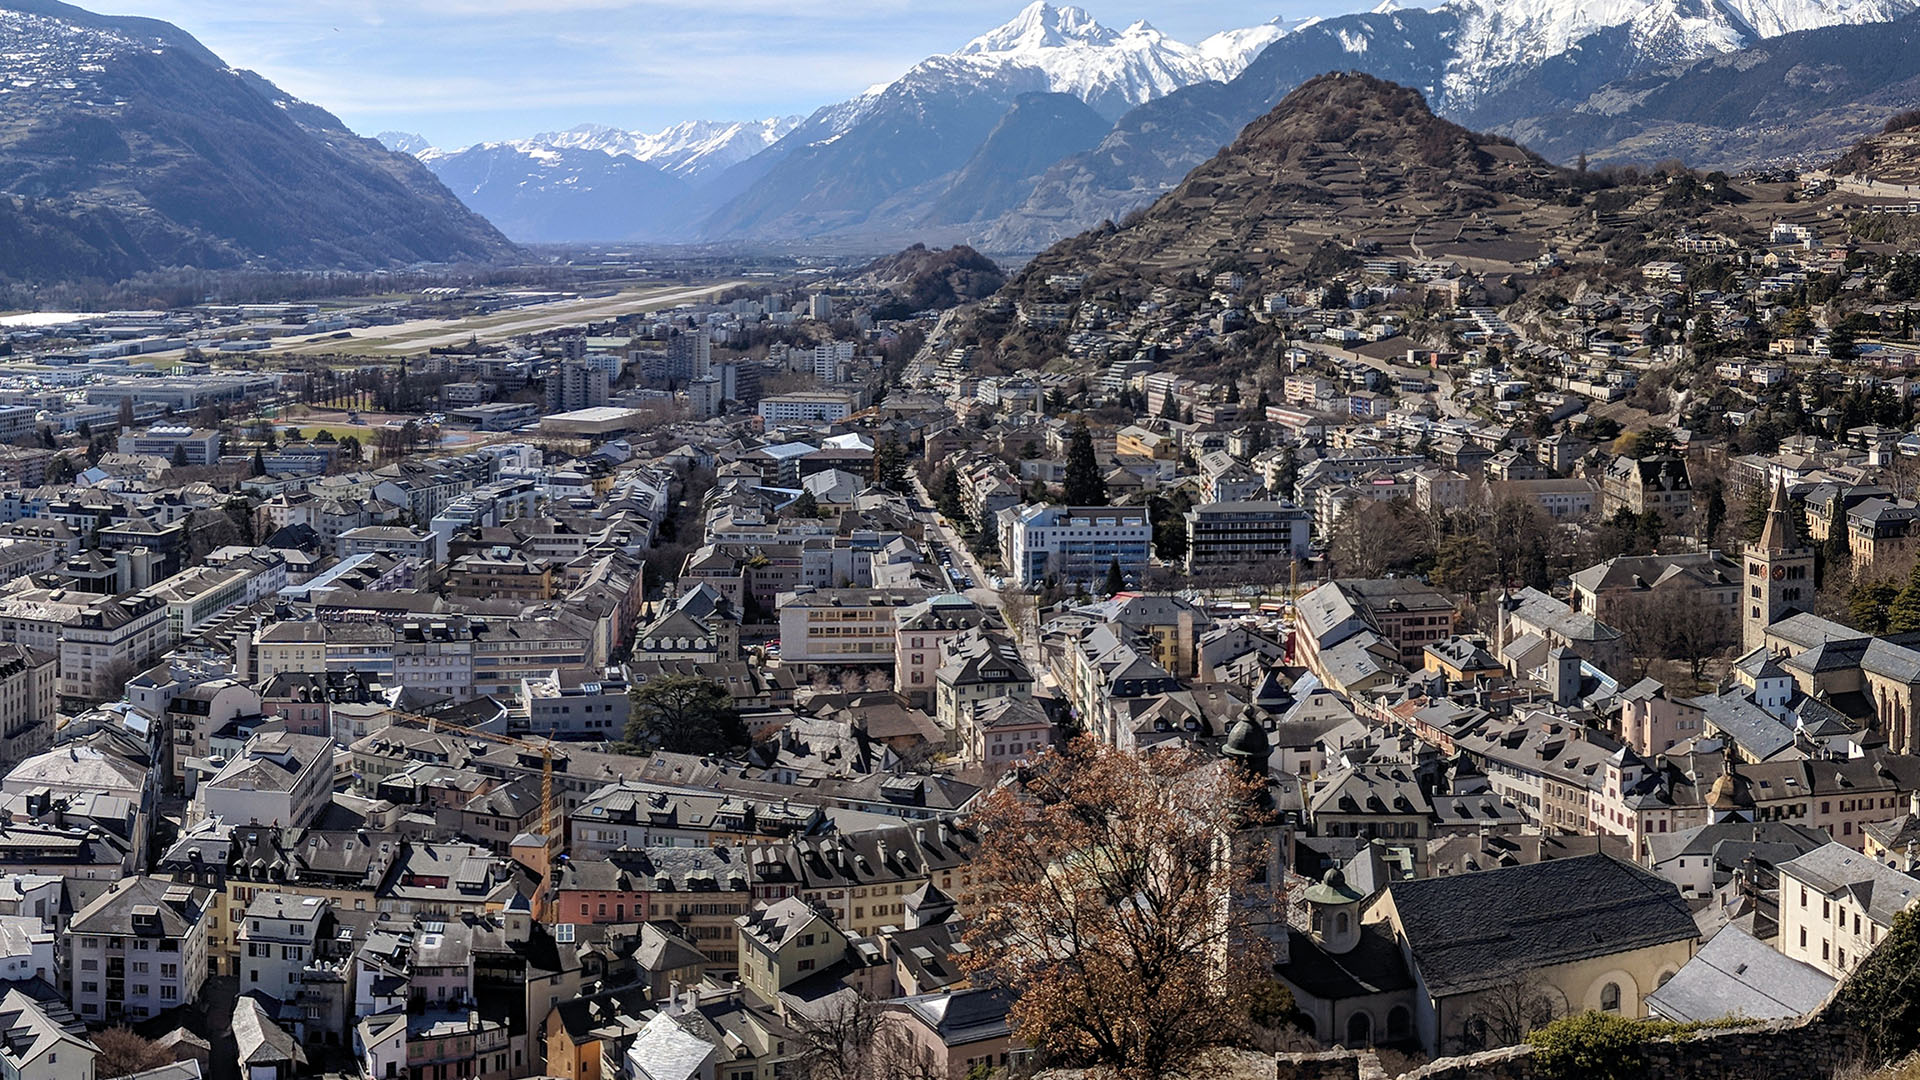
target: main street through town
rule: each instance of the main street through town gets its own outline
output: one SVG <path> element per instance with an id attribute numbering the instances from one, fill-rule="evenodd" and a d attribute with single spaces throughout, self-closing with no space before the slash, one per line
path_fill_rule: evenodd
<path id="1" fill-rule="evenodd" d="M 1016 605 L 1019 625 L 1015 625 L 1015 613 L 1009 613 L 1001 591 L 991 587 L 996 577 L 981 565 L 953 524 L 934 508 L 934 502 L 918 476 L 909 473 L 916 500 L 916 511 L 927 525 L 926 551 L 954 590 L 982 607 L 999 610 L 1012 631 L 1024 661 L 1042 686 L 1051 687 L 1055 683 L 1043 662 L 1038 645 L 1039 633 L 1038 606 L 1033 603 Z"/>

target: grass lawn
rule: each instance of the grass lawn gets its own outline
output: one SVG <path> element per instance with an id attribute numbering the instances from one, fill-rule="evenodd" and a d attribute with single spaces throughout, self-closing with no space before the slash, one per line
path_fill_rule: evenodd
<path id="1" fill-rule="evenodd" d="M 341 424 L 329 424 L 318 426 L 311 426 L 295 420 L 285 422 L 284 426 L 296 427 L 309 439 L 315 438 L 322 432 L 330 433 L 337 442 L 350 436 L 354 437 L 364 445 L 369 443 L 374 429 L 370 426 L 356 426 Z"/>

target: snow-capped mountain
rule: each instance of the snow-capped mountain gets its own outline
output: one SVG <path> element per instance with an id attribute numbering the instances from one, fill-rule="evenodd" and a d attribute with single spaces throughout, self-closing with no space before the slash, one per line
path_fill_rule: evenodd
<path id="1" fill-rule="evenodd" d="M 1586 40 L 1607 31 L 1624 32 L 1614 39 L 1634 54 L 1639 66 L 1682 63 L 1736 50 L 1781 34 L 1836 25 L 1891 21 L 1915 10 L 1911 0 L 1546 0 L 1452 0 L 1440 10 L 1452 12 L 1460 19 L 1454 58 L 1444 81 L 1443 104 L 1452 109 L 1468 108 L 1516 69 L 1536 68 L 1575 49 Z"/>
<path id="2" fill-rule="evenodd" d="M 900 217 L 927 213 L 929 207 L 954 205 L 942 200 L 945 188 L 1025 95 L 1062 94 L 1079 99 L 1109 124 L 1132 109 L 1186 88 L 1229 81 L 1294 26 L 1283 20 L 1219 33 L 1195 45 L 1174 40 L 1143 21 L 1115 31 L 1081 8 L 1036 0 L 1006 23 L 976 37 L 957 50 L 925 58 L 894 80 L 817 112 L 753 163 L 762 171 L 745 190 L 715 212 L 702 231 L 712 237 L 792 235 L 870 227 L 897 228 Z M 993 159 L 1029 161 L 1033 152 L 1006 144 L 1044 128 L 1030 119 L 1003 131 Z M 1065 120 L 1058 109 L 1029 114 Z"/>
<path id="3" fill-rule="evenodd" d="M 800 124 L 802 117 L 789 116 L 742 122 L 686 121 L 656 132 L 634 131 L 606 125 L 584 124 L 562 131 L 541 133 L 522 139 L 482 143 L 459 149 L 436 148 L 420 135 L 402 132 L 385 132 L 375 137 L 390 149 L 412 154 L 429 163 L 470 150 L 491 150 L 506 146 L 527 155 L 546 150 L 593 151 L 648 163 L 668 174 L 692 182 L 734 166 L 772 145 Z"/>
<path id="4" fill-rule="evenodd" d="M 706 193 L 720 175 L 766 149 L 801 123 L 798 116 L 740 122 L 689 121 L 652 133 L 601 125 L 585 125 L 515 140 L 480 143 L 458 149 L 435 148 L 420 136 L 402 132 L 386 132 L 377 137 L 388 148 L 413 155 L 465 201 L 521 243 L 563 243 L 590 240 L 650 240 L 675 238 L 690 220 L 710 211 L 720 197 Z"/>
<path id="5" fill-rule="evenodd" d="M 1223 31 L 1193 46 L 1170 38 L 1143 20 L 1117 31 L 1102 25 L 1085 9 L 1035 0 L 1008 22 L 971 40 L 957 52 L 928 58 L 909 77 L 935 70 L 983 78 L 1038 78 L 1038 90 L 1072 94 L 1099 111 L 1115 117 L 1129 108 L 1191 84 L 1233 79 L 1261 50 L 1286 33 L 1285 23 L 1277 21 L 1250 28 Z"/>
<path id="6" fill-rule="evenodd" d="M 451 153 L 425 151 L 419 157 L 463 202 L 489 219 L 506 234 L 526 242 L 560 243 L 671 238 L 682 225 L 695 193 L 685 182 L 631 156 L 594 149 L 513 142 L 481 144 Z"/>
<path id="7" fill-rule="evenodd" d="M 1914 0 L 1453 0 L 1432 9 L 1385 2 L 1371 12 L 1331 17 L 1289 27 L 1228 84 L 1179 90 L 1124 115 L 1099 147 L 1062 158 L 1036 182 L 1028 198 L 985 231 L 960 238 L 994 252 L 1031 250 L 1148 203 L 1301 84 L 1326 71 L 1359 70 L 1421 90 L 1435 112 L 1468 127 L 1536 139 L 1542 134 L 1531 118 L 1555 116 L 1644 73 L 1719 57 L 1736 65 L 1787 33 L 1813 33 L 1825 27 L 1913 22 Z M 1778 115 L 1794 98 L 1816 92 L 1810 85 L 1769 95 L 1758 107 Z"/>
<path id="8" fill-rule="evenodd" d="M 764 150 L 799 125 L 801 116 L 784 116 L 744 122 L 686 121 L 651 134 L 601 125 L 581 125 L 564 131 L 544 133 L 516 142 L 516 146 L 593 150 L 650 163 L 668 174 L 693 182 L 710 173 L 720 172 Z"/>
<path id="9" fill-rule="evenodd" d="M 773 239 L 831 234 L 911 239 L 934 222 L 968 231 L 925 239 L 974 241 L 1025 250 L 1147 202 L 1307 79 L 1329 71 L 1361 70 L 1420 90 L 1436 112 L 1474 128 L 1494 130 L 1571 107 L 1621 79 L 1742 49 L 1782 34 L 1835 25 L 1883 22 L 1910 14 L 1920 0 L 1446 0 L 1437 6 L 1390 0 L 1354 14 L 1228 28 L 1192 43 L 1175 40 L 1143 21 L 1115 30 L 1081 7 L 1036 0 L 1003 24 L 811 115 L 738 122 L 690 121 L 651 133 L 590 125 L 456 151 L 422 148 L 415 136 L 382 136 L 389 145 L 415 154 L 470 202 L 509 218 L 508 232 L 526 241 L 572 238 L 623 221 L 635 236 Z M 645 212 L 609 214 L 625 200 L 646 203 Z M 1086 145 L 1100 122 L 1111 128 L 1094 146 Z M 1077 98 L 1091 113 L 1074 110 L 1061 97 Z"/>
<path id="10" fill-rule="evenodd" d="M 395 131 L 383 131 L 374 136 L 375 140 L 393 152 L 411 155 L 416 155 L 432 148 L 431 142 L 422 135 L 415 133 Z"/>

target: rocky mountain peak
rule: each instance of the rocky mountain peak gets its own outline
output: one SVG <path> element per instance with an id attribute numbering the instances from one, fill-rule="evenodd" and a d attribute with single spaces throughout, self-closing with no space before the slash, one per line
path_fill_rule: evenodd
<path id="1" fill-rule="evenodd" d="M 1109 45 L 1121 36 L 1099 23 L 1087 10 L 1069 5 L 1055 5 L 1042 0 L 1036 0 L 1008 22 L 970 41 L 961 51 L 961 55 L 1031 51 L 1073 45 Z"/>

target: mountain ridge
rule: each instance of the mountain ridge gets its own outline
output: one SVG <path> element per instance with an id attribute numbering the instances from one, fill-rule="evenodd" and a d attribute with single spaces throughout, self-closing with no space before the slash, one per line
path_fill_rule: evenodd
<path id="1" fill-rule="evenodd" d="M 1567 108 L 1496 126 L 1497 130 L 1564 162 L 1584 152 L 1593 163 L 1652 162 L 1680 156 L 1696 167 L 1730 169 L 1778 164 L 1821 165 L 1880 129 L 1891 114 L 1920 105 L 1920 11 L 1887 24 L 1827 27 L 1790 33 L 1745 50 L 1612 82 Z"/>
<path id="2" fill-rule="evenodd" d="M 178 27 L 155 20 L 105 16 L 48 0 L 0 1 L 0 46 L 12 59 L 8 126 L 0 134 L 0 189 L 5 221 L 0 233 L 15 240 L 0 270 L 14 280 L 118 279 L 145 271 L 175 268 L 385 268 L 421 262 L 490 261 L 519 254 L 503 235 L 458 201 L 421 163 L 354 134 L 323 108 L 293 98 L 252 72 L 231 67 Z"/>

